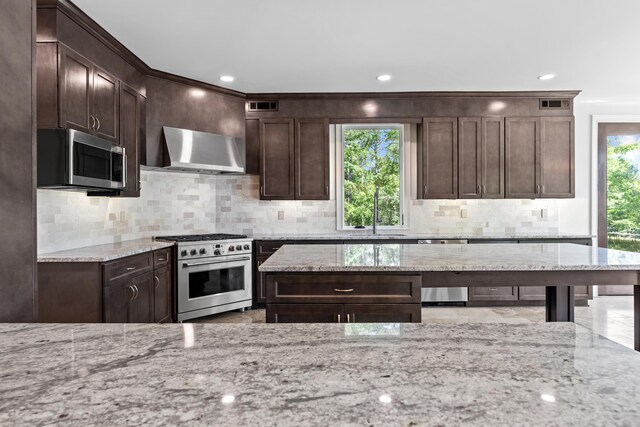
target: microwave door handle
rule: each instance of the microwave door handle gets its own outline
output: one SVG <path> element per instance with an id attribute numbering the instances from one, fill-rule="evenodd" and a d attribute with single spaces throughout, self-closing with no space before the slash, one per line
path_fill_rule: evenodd
<path id="1" fill-rule="evenodd" d="M 195 263 L 183 263 L 183 267 L 189 267 L 206 265 L 217 264 L 221 264 L 234 262 L 241 261 L 247 261 L 251 259 L 250 257 L 242 257 L 240 258 L 236 258 L 217 261 L 193 262 Z"/>
<path id="2" fill-rule="evenodd" d="M 123 153 L 123 188 L 127 186 L 127 179 L 128 181 L 127 171 L 128 167 L 127 166 L 128 164 L 127 159 L 127 155 Z"/>

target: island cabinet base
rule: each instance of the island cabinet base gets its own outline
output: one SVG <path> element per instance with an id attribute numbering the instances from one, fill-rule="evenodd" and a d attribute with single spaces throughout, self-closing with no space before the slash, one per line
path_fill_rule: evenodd
<path id="1" fill-rule="evenodd" d="M 422 285 L 421 274 L 358 274 L 292 273 L 267 273 L 266 278 L 267 301 L 266 310 L 266 323 L 351 323 L 356 322 L 365 323 L 388 322 L 421 322 L 421 289 Z"/>

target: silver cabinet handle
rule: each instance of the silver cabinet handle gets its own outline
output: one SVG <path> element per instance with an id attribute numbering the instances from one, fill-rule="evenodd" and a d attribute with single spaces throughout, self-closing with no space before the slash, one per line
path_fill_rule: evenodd
<path id="1" fill-rule="evenodd" d="M 544 194 L 544 185 L 541 185 L 541 194 Z"/>
<path id="2" fill-rule="evenodd" d="M 339 314 L 337 315 L 338 323 L 341 323 L 341 315 Z"/>
<path id="3" fill-rule="evenodd" d="M 100 122 L 98 118 L 96 116 L 95 120 L 97 121 L 97 126 L 96 130 L 99 130 L 100 128 Z"/>
<path id="4" fill-rule="evenodd" d="M 353 288 L 347 289 L 341 289 L 335 288 L 334 291 L 337 292 L 353 292 L 354 290 Z"/>
<path id="5" fill-rule="evenodd" d="M 490 288 L 491 291 L 498 291 L 498 288 Z"/>
<path id="6" fill-rule="evenodd" d="M 134 287 L 135 286 L 129 286 L 130 291 L 131 289 L 131 294 L 130 301 L 134 300 L 135 298 L 136 293 Z"/>
<path id="7" fill-rule="evenodd" d="M 478 183 L 477 188 L 477 193 L 480 194 L 482 193 L 481 187 Z"/>
<path id="8" fill-rule="evenodd" d="M 155 290 L 156 289 L 159 287 L 160 283 L 160 281 L 158 277 L 156 276 L 154 276 L 154 279 L 156 282 Z"/>
<path id="9" fill-rule="evenodd" d="M 90 128 L 93 129 L 95 128 L 96 122 L 95 117 L 92 115 L 90 115 L 91 123 Z"/>
<path id="10" fill-rule="evenodd" d="M 427 194 L 427 185 L 424 185 L 423 192 L 423 196 L 426 196 Z"/>
<path id="11" fill-rule="evenodd" d="M 329 195 L 327 194 L 329 194 L 329 186 L 326 186 L 325 189 L 325 194 Z"/>
<path id="12" fill-rule="evenodd" d="M 486 186 L 484 185 L 482 185 L 482 193 L 483 195 L 486 194 Z"/>
<path id="13" fill-rule="evenodd" d="M 126 269 L 127 271 L 131 271 L 136 269 L 136 267 L 127 267 Z"/>
<path id="14" fill-rule="evenodd" d="M 136 292 L 135 295 L 134 300 L 135 298 L 136 300 L 139 295 L 139 290 L 137 286 L 138 285 L 134 285 L 135 291 Z"/>
<path id="15" fill-rule="evenodd" d="M 355 323 L 356 321 L 355 313 L 353 313 L 352 316 L 352 322 Z"/>
<path id="16" fill-rule="evenodd" d="M 165 261 L 165 258 L 158 258 L 158 261 Z"/>
<path id="17" fill-rule="evenodd" d="M 350 316 L 347 312 L 347 316 L 346 314 L 347 318 L 347 323 L 350 323 Z"/>

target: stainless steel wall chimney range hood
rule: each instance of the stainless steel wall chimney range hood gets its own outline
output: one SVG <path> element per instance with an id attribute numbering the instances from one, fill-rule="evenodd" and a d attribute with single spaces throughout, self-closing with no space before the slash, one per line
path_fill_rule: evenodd
<path id="1" fill-rule="evenodd" d="M 221 135 L 163 126 L 163 131 L 167 150 L 165 154 L 163 170 L 179 172 L 190 172 L 214 174 L 229 173 L 244 174 L 245 170 L 246 155 L 245 150 L 245 139 Z"/>

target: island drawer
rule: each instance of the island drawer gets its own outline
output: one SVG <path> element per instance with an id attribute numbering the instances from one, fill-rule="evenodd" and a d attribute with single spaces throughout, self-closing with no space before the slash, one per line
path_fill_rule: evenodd
<path id="1" fill-rule="evenodd" d="M 153 270 L 153 252 L 147 252 L 142 254 L 128 257 L 117 260 L 110 263 L 104 264 L 104 280 L 107 285 L 112 281 L 126 277 L 131 277 Z"/>
<path id="2" fill-rule="evenodd" d="M 513 301 L 518 300 L 518 286 L 510 287 L 502 287 L 469 287 L 469 300 L 474 301 Z"/>
<path id="3" fill-rule="evenodd" d="M 277 274 L 267 274 L 266 296 L 268 304 L 281 303 L 358 303 L 369 304 L 392 303 L 398 304 L 409 303 L 420 303 L 422 280 L 421 275 L 379 274 L 345 274 L 299 273 Z"/>

